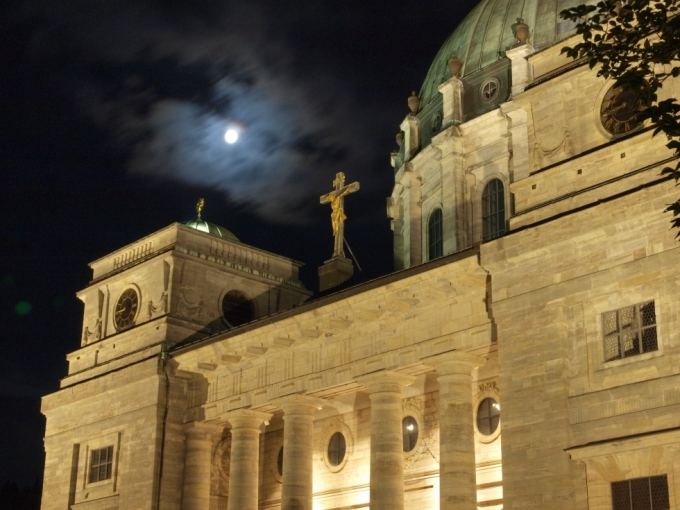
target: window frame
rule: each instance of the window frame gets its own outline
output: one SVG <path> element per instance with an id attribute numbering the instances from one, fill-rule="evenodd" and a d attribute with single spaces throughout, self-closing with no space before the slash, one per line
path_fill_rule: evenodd
<path id="1" fill-rule="evenodd" d="M 344 435 L 341 431 L 337 431 L 332 434 L 329 440 L 326 448 L 327 452 L 328 462 L 332 467 L 336 468 L 339 466 L 343 465 L 343 461 L 344 461 L 347 454 L 347 441 Z M 331 449 L 336 438 L 342 438 L 342 448 Z M 342 449 L 342 456 L 335 463 L 332 454 L 338 454 Z"/>
<path id="2" fill-rule="evenodd" d="M 480 197 L 481 227 L 481 238 L 482 242 L 493 240 L 504 236 L 507 232 L 507 217 L 506 213 L 507 209 L 507 202 L 505 194 L 506 188 L 506 183 L 498 176 L 494 176 L 484 183 Z M 492 199 L 495 199 L 495 204 L 492 203 L 491 206 L 495 205 L 495 211 L 486 213 L 486 202 Z M 497 229 L 492 231 L 487 229 L 487 225 L 490 221 L 492 217 L 497 223 Z M 492 184 L 498 187 L 495 190 L 491 191 Z M 497 206 L 500 198 L 501 206 Z"/>
<path id="3" fill-rule="evenodd" d="M 87 474 L 87 483 L 88 485 L 111 480 L 113 479 L 114 455 L 114 445 L 112 444 L 99 448 L 90 450 L 89 454 Z M 101 463 L 101 453 L 105 451 L 106 453 L 106 461 Z M 104 468 L 105 472 L 104 477 L 100 477 L 102 468 Z M 95 456 L 97 456 L 97 460 L 95 465 Z"/>
<path id="4" fill-rule="evenodd" d="M 656 311 L 656 305 L 655 298 L 616 309 L 607 311 L 601 314 L 602 350 L 603 362 L 606 363 L 628 359 L 660 350 L 658 328 L 658 321 Z M 622 323 L 621 312 L 632 308 L 635 312 L 636 328 L 627 327 Z M 624 335 L 635 335 L 637 343 L 637 352 L 625 355 L 631 351 L 625 349 L 625 343 Z M 641 320 L 642 314 L 642 308 L 650 304 L 654 315 L 654 322 L 649 324 L 644 325 L 644 320 Z M 655 348 L 644 350 L 645 338 L 644 340 L 645 332 L 654 330 L 654 338 Z M 619 355 L 616 357 L 608 357 L 607 353 L 609 340 L 617 338 L 617 343 Z M 609 333 L 606 325 L 607 317 L 612 314 L 616 316 L 616 329 Z"/>
<path id="5" fill-rule="evenodd" d="M 443 212 L 441 206 L 436 206 L 430 212 L 427 223 L 427 249 L 428 261 L 434 260 L 443 256 L 444 255 L 443 244 Z M 436 232 L 438 235 L 438 239 L 432 240 L 434 227 L 438 227 Z M 433 248 L 438 249 L 438 254 L 433 252 Z"/>
<path id="6" fill-rule="evenodd" d="M 480 435 L 488 439 L 497 436 L 496 432 L 500 429 L 500 422 L 501 418 L 500 409 L 500 405 L 494 396 L 484 396 L 477 404 L 475 415 L 475 426 Z M 496 422 L 496 426 L 487 434 L 480 426 L 480 420 L 487 420 L 490 428 L 494 418 L 498 418 Z M 488 416 L 479 416 L 483 406 L 487 401 L 491 401 L 488 406 Z M 498 412 L 494 414 L 492 409 L 494 409 Z"/>
<path id="7" fill-rule="evenodd" d="M 670 492 L 667 474 L 656 475 L 623 480 L 610 483 L 610 494 L 612 510 L 629 510 L 635 507 L 633 497 L 633 483 L 646 480 L 649 493 L 649 510 L 670 510 Z M 665 490 L 666 502 L 656 503 L 662 506 L 654 506 L 654 497 L 652 489 L 652 479 L 661 479 L 662 477 L 665 481 Z M 615 487 L 622 487 L 627 485 L 628 499 L 628 505 L 617 505 L 615 498 Z"/>

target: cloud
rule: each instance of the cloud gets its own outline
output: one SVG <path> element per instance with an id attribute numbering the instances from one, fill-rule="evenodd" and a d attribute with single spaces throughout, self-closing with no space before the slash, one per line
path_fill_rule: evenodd
<path id="1" fill-rule="evenodd" d="M 23 7 L 24 17 L 42 20 L 32 46 L 35 60 L 62 62 L 57 72 L 64 93 L 72 96 L 91 118 L 111 132 L 113 141 L 128 154 L 128 172 L 211 187 L 224 191 L 232 201 L 251 204 L 265 219 L 283 222 L 300 222 L 308 208 L 318 207 L 318 196 L 328 190 L 335 172 L 346 171 L 349 179 L 360 177 L 363 189 L 370 192 L 374 177 L 366 167 L 379 156 L 370 140 L 371 118 L 380 115 L 377 106 L 372 113 L 352 94 L 353 84 L 332 66 L 306 58 L 304 52 L 288 43 L 286 20 L 299 18 L 304 5 L 292 4 L 285 10 L 281 2 L 165 1 L 66 0 L 59 2 L 32 0 Z M 245 127 L 238 143 L 227 146 L 223 138 L 226 127 L 232 122 Z M 304 23 L 315 23 L 314 18 L 306 17 Z"/>

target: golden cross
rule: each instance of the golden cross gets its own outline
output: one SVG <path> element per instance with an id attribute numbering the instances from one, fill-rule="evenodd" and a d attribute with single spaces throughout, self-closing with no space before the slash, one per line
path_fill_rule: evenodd
<path id="1" fill-rule="evenodd" d="M 343 172 L 336 173 L 336 178 L 333 182 L 335 190 L 320 197 L 320 204 L 330 203 L 332 209 L 331 216 L 334 239 L 334 250 L 333 257 L 345 257 L 343 246 L 344 236 L 344 222 L 347 218 L 344 212 L 344 196 L 359 190 L 360 186 L 359 182 L 355 182 L 345 186 L 345 176 Z"/>

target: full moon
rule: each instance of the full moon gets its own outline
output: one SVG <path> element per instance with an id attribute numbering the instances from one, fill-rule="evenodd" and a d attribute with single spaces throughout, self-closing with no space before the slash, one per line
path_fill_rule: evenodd
<path id="1" fill-rule="evenodd" d="M 229 144 L 233 144 L 237 141 L 239 136 L 237 131 L 234 129 L 228 129 L 225 134 L 225 141 Z"/>

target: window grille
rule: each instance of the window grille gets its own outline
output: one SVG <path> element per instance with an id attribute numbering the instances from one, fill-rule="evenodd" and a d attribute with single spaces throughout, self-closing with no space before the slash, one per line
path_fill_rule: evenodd
<path id="1" fill-rule="evenodd" d="M 482 198 L 482 222 L 483 240 L 486 241 L 500 237 L 505 234 L 506 229 L 505 220 L 504 193 L 504 185 L 500 179 L 493 179 L 486 184 L 483 191 Z"/>
<path id="2" fill-rule="evenodd" d="M 670 510 L 667 475 L 661 475 L 659 476 L 647 477 L 611 483 L 612 503 L 613 510 Z"/>
<path id="3" fill-rule="evenodd" d="M 112 475 L 113 455 L 113 445 L 103 448 L 91 451 L 90 467 L 88 483 L 92 483 L 105 480 L 111 479 Z"/>
<path id="4" fill-rule="evenodd" d="M 437 208 L 431 213 L 428 223 L 429 243 L 428 260 L 433 260 L 443 255 L 443 221 L 441 209 Z"/>
<path id="5" fill-rule="evenodd" d="M 604 313 L 602 317 L 603 324 L 604 356 L 604 361 L 610 361 L 658 350 L 655 308 L 653 301 L 643 303 Z"/>

